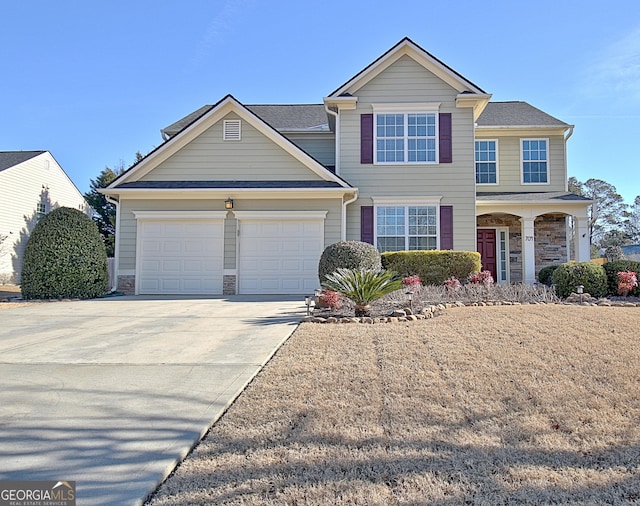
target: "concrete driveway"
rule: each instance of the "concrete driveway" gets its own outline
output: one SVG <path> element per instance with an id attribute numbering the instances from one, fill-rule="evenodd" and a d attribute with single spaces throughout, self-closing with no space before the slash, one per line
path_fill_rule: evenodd
<path id="1" fill-rule="evenodd" d="M 301 297 L 235 297 L 207 298 L 121 297 L 87 301 L 41 303 L 30 306 L 0 310 L 0 480 L 76 480 L 78 505 L 139 504 L 185 455 L 295 329 L 305 310 Z"/>

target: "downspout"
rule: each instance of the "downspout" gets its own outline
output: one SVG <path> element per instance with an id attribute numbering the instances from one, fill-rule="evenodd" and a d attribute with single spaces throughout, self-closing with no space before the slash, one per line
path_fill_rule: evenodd
<path id="1" fill-rule="evenodd" d="M 347 201 L 343 201 L 342 210 L 342 221 L 341 240 L 343 241 L 347 240 L 346 237 L 347 222 L 346 217 L 347 205 L 348 205 L 354 202 L 358 199 L 358 193 L 359 192 L 355 191 L 353 197 Z"/>
<path id="2" fill-rule="evenodd" d="M 119 200 L 116 199 L 108 195 L 105 195 L 105 199 L 116 207 L 116 229 L 114 249 L 114 276 L 113 285 L 111 288 L 111 292 L 116 292 L 118 284 L 119 248 L 119 243 L 120 217 L 120 213 Z"/>
<path id="3" fill-rule="evenodd" d="M 329 107 L 325 102 L 325 109 L 326 113 L 331 115 L 335 117 L 336 124 L 335 131 L 335 174 L 338 175 L 340 174 L 340 129 L 339 114 L 329 108 Z"/>
<path id="4" fill-rule="evenodd" d="M 567 142 L 569 139 L 573 134 L 574 130 L 574 126 L 570 124 L 568 133 L 564 138 L 564 153 L 565 175 L 565 191 L 568 191 L 568 170 L 567 149 Z"/>

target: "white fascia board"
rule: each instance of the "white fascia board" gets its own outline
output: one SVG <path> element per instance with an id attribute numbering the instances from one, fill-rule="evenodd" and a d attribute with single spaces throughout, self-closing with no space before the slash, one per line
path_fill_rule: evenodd
<path id="1" fill-rule="evenodd" d="M 528 135 L 528 132 L 535 132 L 535 135 L 542 135 L 542 131 L 547 131 L 551 135 L 564 135 L 565 132 L 573 127 L 573 125 L 561 126 L 537 125 L 504 126 L 482 126 L 476 125 L 475 128 L 476 132 L 480 132 L 484 135 L 489 135 L 495 131 L 496 135 L 505 136 L 517 136 Z"/>
<path id="2" fill-rule="evenodd" d="M 456 108 L 472 107 L 473 111 L 474 121 L 478 119 L 488 104 L 492 96 L 491 94 L 473 94 L 463 93 L 456 96 Z"/>
<path id="3" fill-rule="evenodd" d="M 338 96 L 336 97 L 324 97 L 323 101 L 326 106 L 334 106 L 341 110 L 352 110 L 356 109 L 357 105 L 358 98 L 355 96 Z"/>

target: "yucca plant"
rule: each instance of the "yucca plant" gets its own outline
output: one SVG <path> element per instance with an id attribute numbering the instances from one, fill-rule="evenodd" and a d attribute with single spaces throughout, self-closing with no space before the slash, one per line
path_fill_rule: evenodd
<path id="1" fill-rule="evenodd" d="M 336 292 L 351 300 L 355 305 L 355 317 L 370 316 L 370 303 L 392 292 L 402 288 L 402 281 L 396 278 L 396 273 L 392 271 L 364 270 L 339 268 L 334 272 L 326 276 L 324 284 L 327 288 Z"/>

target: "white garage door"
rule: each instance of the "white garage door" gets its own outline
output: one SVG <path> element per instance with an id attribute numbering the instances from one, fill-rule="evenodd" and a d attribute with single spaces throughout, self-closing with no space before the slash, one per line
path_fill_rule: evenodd
<path id="1" fill-rule="evenodd" d="M 324 248 L 324 219 L 274 219 L 240 219 L 238 286 L 240 294 L 312 294 L 319 284 L 317 273 L 319 259 Z"/>
<path id="2" fill-rule="evenodd" d="M 141 220 L 138 224 L 139 242 L 139 260 L 137 276 L 138 294 L 221 294 L 223 273 L 223 220 Z"/>

